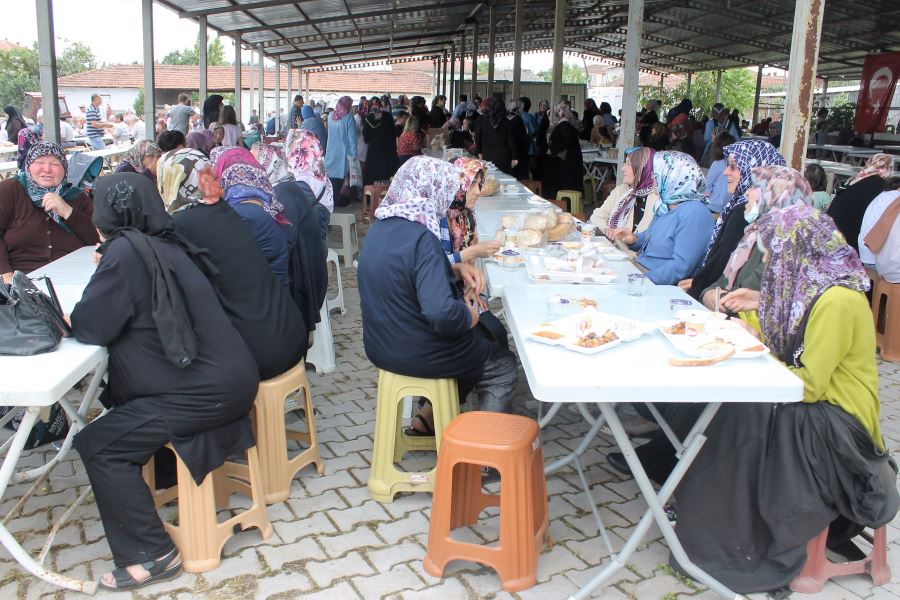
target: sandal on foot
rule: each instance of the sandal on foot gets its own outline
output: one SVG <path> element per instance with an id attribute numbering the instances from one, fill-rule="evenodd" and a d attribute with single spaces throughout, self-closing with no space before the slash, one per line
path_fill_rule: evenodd
<path id="1" fill-rule="evenodd" d="M 141 581 L 136 581 L 126 568 L 116 568 L 111 573 L 115 581 L 116 586 L 110 586 L 103 582 L 102 577 L 98 582 L 98 586 L 104 590 L 113 591 L 122 591 L 138 589 L 154 583 L 168 581 L 179 576 L 182 571 L 183 561 L 179 560 L 174 566 L 169 564 L 177 554 L 178 550 L 175 548 L 161 559 L 142 563 L 141 566 L 149 572 L 149 576 Z"/>
<path id="2" fill-rule="evenodd" d="M 420 423 L 423 430 L 419 430 L 412 426 L 403 431 L 407 436 L 427 437 L 431 437 L 435 436 L 435 432 L 433 428 L 424 417 L 419 414 L 416 414 L 411 421 Z"/>

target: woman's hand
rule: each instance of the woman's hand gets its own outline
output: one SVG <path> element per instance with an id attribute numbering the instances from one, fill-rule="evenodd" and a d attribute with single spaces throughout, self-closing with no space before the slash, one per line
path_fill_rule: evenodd
<path id="1" fill-rule="evenodd" d="M 684 279 L 678 282 L 677 286 L 682 290 L 686 292 L 689 291 L 693 284 L 693 278 L 687 278 L 689 279 Z"/>
<path id="2" fill-rule="evenodd" d="M 612 241 L 621 241 L 627 245 L 632 245 L 637 242 L 637 238 L 628 228 L 615 228 L 617 229 L 608 228 L 605 232 L 606 237 Z"/>
<path id="3" fill-rule="evenodd" d="M 452 267 L 458 278 L 464 282 L 466 290 L 473 289 L 478 295 L 485 289 L 485 281 L 483 273 L 479 269 L 468 263 L 455 263 Z"/>
<path id="4" fill-rule="evenodd" d="M 515 168 L 518 164 L 518 160 L 516 159 L 512 159 L 510 165 L 511 163 L 511 168 Z"/>
<path id="5" fill-rule="evenodd" d="M 464 263 L 475 258 L 489 258 L 498 252 L 501 246 L 499 242 L 492 240 L 485 241 L 482 241 L 461 251 L 460 255 Z"/>
<path id="6" fill-rule="evenodd" d="M 7 273 L 3 273 L 2 275 L 2 279 L 5 284 L 11 284 L 13 279 L 13 272 L 9 272 Z"/>
<path id="7" fill-rule="evenodd" d="M 720 299 L 721 306 L 733 313 L 745 311 L 754 311 L 758 309 L 760 295 L 759 291 L 746 288 L 740 288 L 727 294 Z"/>
<path id="8" fill-rule="evenodd" d="M 701 299 L 703 305 L 710 310 L 716 310 L 716 289 L 712 289 L 704 293 Z M 720 305 L 721 303 L 721 297 L 720 295 Z M 680 282 L 679 283 L 679 287 L 681 287 Z"/>
<path id="9" fill-rule="evenodd" d="M 479 314 L 477 306 L 473 303 L 467 302 L 467 306 L 469 310 L 471 318 L 471 329 L 478 325 L 479 318 Z"/>
<path id="10" fill-rule="evenodd" d="M 44 195 L 42 201 L 42 205 L 45 212 L 55 211 L 62 219 L 68 219 L 71 215 L 73 211 L 72 207 L 56 193 L 49 192 Z"/>

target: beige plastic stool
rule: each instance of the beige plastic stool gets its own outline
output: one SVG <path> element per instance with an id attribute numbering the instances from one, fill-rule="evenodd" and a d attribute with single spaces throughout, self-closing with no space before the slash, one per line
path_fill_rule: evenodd
<path id="1" fill-rule="evenodd" d="M 355 255 L 358 254 L 358 236 L 355 215 L 350 213 L 333 213 L 330 218 L 329 227 L 340 227 L 342 234 L 340 245 L 335 246 L 331 246 L 335 251 L 339 255 L 343 258 L 344 266 L 350 265 L 353 261 Z"/>
<path id="2" fill-rule="evenodd" d="M 264 540 L 271 536 L 273 529 L 266 513 L 259 459 L 256 446 L 246 451 L 247 466 L 229 462 L 207 475 L 199 487 L 194 481 L 189 470 L 176 452 L 178 485 L 160 492 L 155 492 L 154 462 L 152 458 L 143 469 L 143 476 L 154 495 L 154 501 L 158 507 L 177 498 L 179 525 L 163 524 L 182 556 L 184 570 L 190 572 L 206 572 L 217 568 L 221 561 L 221 552 L 225 543 L 238 531 L 255 527 L 259 529 Z M 251 497 L 251 506 L 226 521 L 219 523 L 217 517 L 217 509 L 228 507 L 228 498 L 234 493 L 239 493 Z M 168 448 L 174 450 L 170 444 Z"/>
<path id="3" fill-rule="evenodd" d="M 337 295 L 333 298 L 326 298 L 326 305 L 328 312 L 338 308 L 343 316 L 346 312 L 342 286 L 342 277 L 337 253 L 332 249 L 328 249 L 326 264 L 332 263 L 335 269 L 337 286 Z"/>

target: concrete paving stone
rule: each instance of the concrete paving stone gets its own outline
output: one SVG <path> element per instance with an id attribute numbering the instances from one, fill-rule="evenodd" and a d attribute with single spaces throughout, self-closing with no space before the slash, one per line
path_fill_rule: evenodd
<path id="1" fill-rule="evenodd" d="M 571 581 L 580 589 L 590 581 L 605 567 L 605 563 L 583 570 L 571 570 L 564 573 L 565 577 Z M 602 587 L 594 592 L 595 593 L 602 596 L 602 591 L 606 589 L 618 587 L 620 584 L 633 582 L 641 578 L 626 569 L 622 568 L 617 571 L 606 581 Z"/>
<path id="2" fill-rule="evenodd" d="M 336 532 L 337 530 L 333 523 L 329 520 L 324 512 L 314 514 L 309 517 L 291 522 L 277 522 L 273 523 L 274 530 L 281 540 L 287 543 L 292 543 L 306 536 L 317 536 Z"/>
<path id="3" fill-rule="evenodd" d="M 358 524 L 363 523 L 382 522 L 390 520 L 391 516 L 383 509 L 382 505 L 374 500 L 370 500 L 359 506 L 340 510 L 332 510 L 327 513 L 337 525 L 340 530 L 345 532 L 354 529 Z"/>
<path id="4" fill-rule="evenodd" d="M 38 511 L 31 515 L 22 517 L 18 517 L 12 520 L 7 526 L 10 532 L 14 534 L 19 534 L 23 532 L 41 532 L 47 530 L 51 527 L 50 516 L 50 511 L 46 509 L 42 511 Z"/>
<path id="5" fill-rule="evenodd" d="M 331 473 L 335 473 L 353 468 L 362 467 L 367 467 L 369 462 L 362 452 L 349 452 L 349 453 L 329 459 L 326 465 L 327 472 Z M 370 451 L 365 454 L 371 455 Z"/>
<path id="6" fill-rule="evenodd" d="M 630 594 L 637 598 L 645 598 L 648 600 L 663 600 L 667 594 L 674 594 L 679 597 L 687 596 L 696 592 L 697 590 L 690 588 L 673 576 L 660 572 L 651 577 L 635 582 L 624 582 L 617 586 L 627 594 Z"/>
<path id="7" fill-rule="evenodd" d="M 395 543 L 379 549 L 371 549 L 366 552 L 366 556 L 369 562 L 380 572 L 385 571 L 396 565 L 403 563 L 414 562 L 420 563 L 424 558 L 426 551 L 426 547 L 418 543 L 411 541 L 405 541 L 401 543 Z"/>
<path id="8" fill-rule="evenodd" d="M 350 532 L 338 535 L 330 536 L 319 536 L 317 539 L 318 543 L 322 546 L 329 557 L 334 558 L 342 556 L 351 550 L 360 549 L 365 549 L 366 547 L 379 548 L 384 546 L 384 542 L 366 525 L 360 525 Z"/>
<path id="9" fill-rule="evenodd" d="M 304 518 L 314 513 L 337 508 L 344 508 L 345 504 L 341 497 L 336 490 L 328 490 L 319 494 L 301 497 L 298 489 L 301 484 L 297 481 L 293 481 L 289 499 L 285 502 L 290 506 L 292 512 L 300 518 Z M 303 494 L 307 493 L 301 489 Z"/>
<path id="10" fill-rule="evenodd" d="M 402 594 L 403 600 L 451 600 L 473 598 L 462 582 L 456 578 L 446 578 L 440 584 L 417 591 L 409 591 Z"/>
<path id="11" fill-rule="evenodd" d="M 406 516 L 378 525 L 376 530 L 381 537 L 389 544 L 394 544 L 407 537 L 423 533 L 427 534 L 430 524 L 430 522 L 422 512 L 412 512 Z"/>
<path id="12" fill-rule="evenodd" d="M 62 572 L 74 565 L 83 563 L 100 558 L 111 558 L 109 547 L 105 538 L 93 543 L 80 545 L 70 548 L 62 549 L 58 552 L 53 551 L 55 555 L 54 562 L 57 571 Z"/>
<path id="13" fill-rule="evenodd" d="M 392 503 L 382 505 L 392 517 L 397 518 L 402 517 L 414 511 L 418 511 L 426 508 L 430 508 L 432 503 L 432 498 L 431 494 L 417 493 L 406 493 L 397 495 Z"/>
<path id="14" fill-rule="evenodd" d="M 254 597 L 262 600 L 276 596 L 288 598 L 308 597 L 304 593 L 314 589 L 314 584 L 305 574 L 297 572 L 292 571 L 279 573 L 272 576 L 263 578 L 257 580 L 257 588 Z"/>
<path id="15" fill-rule="evenodd" d="M 244 575 L 251 576 L 255 576 L 263 571 L 263 564 L 254 548 L 246 548 L 235 556 L 227 557 L 222 559 L 219 566 L 215 569 L 202 573 L 203 578 L 209 583 L 211 588 L 216 588 L 223 582 L 230 579 Z"/>
<path id="16" fill-rule="evenodd" d="M 549 580 L 517 593 L 518 597 L 522 600 L 557 600 L 567 597 L 577 591 L 577 587 L 571 581 L 561 574 L 556 574 Z"/>
<path id="17" fill-rule="evenodd" d="M 263 540 L 260 530 L 254 528 L 249 530 L 241 531 L 233 535 L 228 539 L 223 547 L 222 556 L 229 557 L 238 554 L 243 555 L 242 550 L 246 548 L 253 548 L 263 544 L 280 544 L 282 541 L 274 530 L 272 536 L 267 540 Z"/>
<path id="18" fill-rule="evenodd" d="M 372 499 L 370 494 L 366 485 L 359 485 L 361 486 L 349 488 L 351 487 L 338 490 L 338 492 L 343 499 L 345 504 L 351 507 L 357 507 L 362 505 Z"/>
<path id="19" fill-rule="evenodd" d="M 397 565 L 386 571 L 382 571 L 374 575 L 366 577 L 359 576 L 351 578 L 350 582 L 365 600 L 378 600 L 391 594 L 397 594 L 409 590 L 421 590 L 425 585 L 410 567 L 403 565 Z"/>
<path id="20" fill-rule="evenodd" d="M 609 553 L 606 544 L 600 536 L 592 537 L 579 541 L 568 541 L 563 544 L 588 565 L 599 565 L 609 559 Z M 615 552 L 619 552 L 626 542 L 613 532 L 609 532 L 609 538 Z"/>
<path id="21" fill-rule="evenodd" d="M 324 535 L 317 538 L 309 537 L 303 538 L 296 542 L 277 546 L 263 545 L 258 546 L 257 550 L 265 561 L 269 570 L 273 572 L 281 570 L 285 564 L 294 563 L 303 563 L 309 560 L 323 560 L 327 556 L 315 539 L 324 539 Z"/>
<path id="22" fill-rule="evenodd" d="M 317 586 L 322 587 L 330 586 L 336 580 L 353 575 L 372 575 L 376 572 L 369 563 L 365 561 L 362 555 L 358 552 L 352 552 L 341 558 L 335 559 L 327 559 L 323 561 L 311 561 L 306 564 L 306 570 Z"/>
<path id="23" fill-rule="evenodd" d="M 462 572 L 457 575 L 471 591 L 470 597 L 488 598 L 495 600 L 509 600 L 517 598 L 512 594 L 501 589 L 501 583 L 496 573 L 489 569 L 485 571 L 473 572 Z"/>
<path id="24" fill-rule="evenodd" d="M 329 473 L 320 477 L 304 479 L 303 484 L 310 496 L 316 496 L 329 489 L 338 489 L 346 487 L 356 487 L 356 482 L 347 471 L 338 471 L 340 472 Z M 304 513 L 296 513 L 299 515 Z"/>
<path id="25" fill-rule="evenodd" d="M 636 572 L 642 577 L 648 578 L 653 576 L 654 572 L 661 567 L 668 564 L 670 551 L 664 543 L 653 541 L 640 547 L 629 559 L 627 563 L 629 569 Z"/>
<path id="26" fill-rule="evenodd" d="M 360 435 L 359 437 L 349 440 L 341 440 L 329 441 L 328 445 L 335 457 L 341 457 L 346 455 L 351 452 L 371 451 L 373 447 L 373 441 L 370 435 Z"/>
<path id="27" fill-rule="evenodd" d="M 346 581 L 341 581 L 335 585 L 325 589 L 302 595 L 303 600 L 355 600 L 361 598 L 357 591 Z M 286 596 L 288 599 L 290 596 Z"/>
<path id="28" fill-rule="evenodd" d="M 578 557 L 569 549 L 563 545 L 556 544 L 548 549 L 546 547 L 538 557 L 537 568 L 537 578 L 538 582 L 546 582 L 553 578 L 559 573 L 569 570 L 575 570 L 587 568 L 590 565 Z"/>
<path id="29" fill-rule="evenodd" d="M 374 419 L 370 419 L 360 424 L 350 426 L 346 426 L 338 428 L 339 433 L 347 440 L 354 440 L 361 436 L 371 436 L 374 431 Z"/>

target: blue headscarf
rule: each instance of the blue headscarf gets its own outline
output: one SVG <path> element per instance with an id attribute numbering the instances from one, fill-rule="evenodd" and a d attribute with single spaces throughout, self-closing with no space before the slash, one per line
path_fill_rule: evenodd
<path id="1" fill-rule="evenodd" d="M 700 168 L 692 157 L 686 153 L 675 151 L 665 151 L 656 153 L 653 157 L 653 175 L 660 198 L 655 204 L 654 209 L 656 216 L 668 214 L 670 207 L 686 201 L 696 200 L 703 201 L 704 197 L 701 192 L 705 185 L 705 178 Z"/>
<path id="2" fill-rule="evenodd" d="M 301 116 L 303 120 L 316 118 L 315 113 L 313 109 L 310 105 L 306 104 L 301 109 Z"/>

